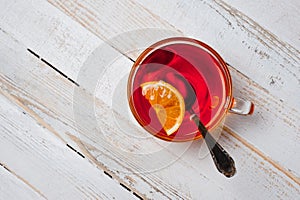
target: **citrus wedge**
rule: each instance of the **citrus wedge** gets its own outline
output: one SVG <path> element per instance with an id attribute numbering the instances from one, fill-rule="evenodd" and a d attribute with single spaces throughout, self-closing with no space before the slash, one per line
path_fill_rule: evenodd
<path id="1" fill-rule="evenodd" d="M 167 135 L 170 135 L 177 131 L 181 124 L 183 120 L 185 111 L 185 105 L 183 97 L 177 89 L 171 85 L 163 81 L 151 81 L 153 82 L 148 82 L 141 84 L 142 92 L 143 96 L 148 100 L 152 107 L 154 109 L 158 119 L 161 124 Z"/>

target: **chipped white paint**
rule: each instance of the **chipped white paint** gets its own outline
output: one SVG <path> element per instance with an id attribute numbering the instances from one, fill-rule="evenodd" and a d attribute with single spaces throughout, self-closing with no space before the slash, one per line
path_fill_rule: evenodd
<path id="1" fill-rule="evenodd" d="M 1 179 L 0 190 L 8 190 L 0 194 L 0 198 L 3 199 L 9 195 L 14 199 L 23 199 L 27 196 L 53 199 L 59 199 L 63 198 L 70 199 L 94 198 L 103 199 L 121 198 L 130 199 L 134 197 L 126 190 L 118 185 L 119 183 L 108 177 L 100 170 L 85 159 L 79 156 L 69 148 L 65 144 L 46 129 L 39 125 L 26 111 L 18 107 L 12 102 L 5 98 L 2 92 L 0 94 L 0 133 L 0 161 L 3 166 L 0 166 L 1 176 L 8 176 Z M 18 195 L 18 191 L 23 192 L 25 197 L 18 198 Z M 6 185 L 6 179 L 11 179 L 15 181 Z M 6 173 L 2 172 L 4 167 L 7 169 Z M 4 94 L 8 97 L 10 94 Z"/>
<path id="2" fill-rule="evenodd" d="M 300 123 L 299 104 L 300 94 L 293 92 L 299 90 L 299 59 L 298 49 L 281 40 L 269 31 L 265 30 L 252 20 L 222 1 L 176 1 L 157 1 L 133 3 L 128 4 L 121 1 L 110 13 L 118 13 L 120 6 L 124 9 L 130 4 L 131 10 L 148 15 L 149 9 L 158 16 L 150 16 L 155 18 L 156 26 L 169 28 L 175 26 L 178 33 L 198 38 L 212 45 L 224 58 L 228 62 L 235 66 L 230 68 L 233 80 L 235 96 L 252 100 L 256 106 L 256 110 L 253 116 L 248 117 L 230 116 L 226 124 L 230 128 L 242 136 L 266 155 L 282 165 L 287 172 L 291 172 L 299 179 L 300 158 L 296 156 L 299 149 L 298 145 L 299 141 Z M 109 28 L 99 32 L 95 24 L 101 24 L 100 16 L 103 11 L 95 11 L 88 2 L 83 1 L 79 4 L 75 3 L 68 3 L 56 0 L 51 2 L 66 13 L 77 13 L 70 16 L 101 38 L 106 39 L 104 33 L 117 34 Z M 148 20 L 138 23 L 132 20 L 135 28 L 153 27 L 153 20 Z M 110 23 L 117 27 L 121 27 L 125 18 L 121 17 L 110 18 Z M 87 23 L 83 20 L 86 18 L 85 10 L 89 10 L 95 16 L 93 24 Z M 107 94 L 113 94 L 114 89 L 110 84 L 100 90 Z M 113 45 L 121 52 L 125 45 L 121 42 Z M 127 39 L 126 44 L 134 47 L 136 43 L 135 39 Z M 99 2 L 95 1 L 92 5 L 100 8 Z M 167 7 L 175 12 L 164 12 Z M 213 18 L 215 23 L 210 23 Z M 120 72 L 115 70 L 113 74 Z M 166 21 L 171 24 L 166 25 Z M 273 80 L 275 76 L 277 80 Z"/>
<path id="3" fill-rule="evenodd" d="M 237 1 L 133 1 L 116 1 L 112 4 L 107 1 L 61 1 L 51 0 L 50 3 L 42 1 L 31 1 L 32 3 L 5 1 L 1 3 L 0 20 L 0 89 L 11 102 L 2 97 L 1 112 L 2 128 L 8 134 L 2 135 L 0 161 L 24 180 L 14 180 L 19 187 L 0 184 L 7 191 L 15 192 L 22 191 L 24 195 L 51 198 L 57 197 L 55 191 L 60 191 L 60 197 L 105 198 L 134 198 L 133 194 L 120 186 L 118 182 L 124 183 L 134 192 L 146 198 L 211 199 L 221 198 L 232 199 L 292 199 L 300 195 L 299 180 L 299 117 L 299 94 L 293 94 L 299 87 L 299 45 L 296 39 L 286 39 L 297 34 L 299 27 L 294 26 L 290 32 L 280 32 L 279 26 L 288 26 L 282 9 L 279 13 L 277 6 L 272 13 L 272 19 L 278 18 L 283 20 L 275 21 L 260 18 L 250 5 L 248 10 Z M 152 137 L 126 117 L 111 110 L 113 92 L 118 83 L 118 76 L 124 76 L 133 63 L 127 57 L 136 58 L 137 54 L 123 50 L 136 47 L 138 40 L 147 40 L 150 45 L 158 36 L 145 35 L 111 43 L 119 57 L 112 65 L 111 71 L 104 76 L 106 84 L 97 86 L 95 102 L 88 86 L 89 76 L 80 83 L 79 91 L 82 98 L 78 103 L 83 112 L 89 106 L 87 102 L 92 102 L 95 106 L 102 135 L 93 135 L 93 116 L 87 116 L 86 121 L 78 126 L 74 116 L 72 101 L 75 85 L 26 50 L 30 48 L 75 82 L 81 66 L 93 50 L 106 39 L 126 31 L 151 27 L 167 29 L 179 35 L 188 35 L 204 41 L 215 47 L 234 68 L 230 68 L 233 78 L 235 95 L 251 99 L 256 105 L 256 111 L 252 117 L 229 116 L 226 122 L 226 127 L 220 141 L 236 160 L 238 174 L 231 179 L 226 179 L 216 172 L 210 157 L 198 156 L 201 140 L 190 144 L 176 144 L 166 143 Z M 123 90 L 117 110 L 127 112 L 125 86 Z M 167 149 L 161 156 L 137 156 L 137 152 L 147 153 L 158 149 Z M 142 170 L 148 170 L 157 163 L 166 164 L 163 168 L 151 173 L 136 173 Z M 288 1 L 286 7 L 293 16 L 299 6 L 295 1 Z M 66 147 L 66 143 L 71 144 L 79 153 L 84 153 L 87 158 L 83 159 L 73 151 Z M 116 119 L 128 132 L 124 132 L 114 125 Z M 259 11 L 273 3 L 269 1 L 262 3 Z M 57 177 L 46 182 L 35 177 Z M 102 170 L 108 170 L 115 180 L 109 179 Z M 13 174 L 1 173 L 8 181 Z M 26 171 L 23 166 L 34 167 L 34 171 Z M 10 154 L 17 155 L 25 161 L 21 162 Z M 8 152 L 8 145 L 15 148 Z M 69 180 L 73 180 L 72 184 L 64 184 Z M 166 158 L 174 162 L 167 164 Z M 27 151 L 17 149 L 18 145 Z M 107 55 L 101 62 L 106 63 Z M 108 84 L 114 79 L 114 84 Z M 26 131 L 31 130 L 29 136 Z M 87 159 L 94 164 L 87 163 Z M 21 110 L 28 114 L 23 115 Z M 44 156 L 50 152 L 49 157 Z"/>

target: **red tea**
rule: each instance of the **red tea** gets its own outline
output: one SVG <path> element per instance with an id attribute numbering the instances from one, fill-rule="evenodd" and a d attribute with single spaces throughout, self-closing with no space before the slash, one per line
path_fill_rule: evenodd
<path id="1" fill-rule="evenodd" d="M 217 58 L 204 47 L 188 43 L 179 43 L 167 44 L 151 50 L 147 56 L 131 71 L 130 78 L 131 96 L 130 101 L 132 112 L 139 123 L 147 130 L 154 135 L 165 140 L 184 141 L 202 137 L 195 124 L 190 119 L 191 112 L 199 115 L 202 122 L 208 129 L 214 127 L 221 117 L 225 109 L 225 102 L 227 94 L 224 70 Z M 153 81 L 159 81 L 161 80 L 168 83 L 175 87 L 184 97 L 186 110 L 184 118 L 180 127 L 176 132 L 169 136 L 166 134 L 149 103 L 142 94 L 140 85 L 146 82 Z"/>

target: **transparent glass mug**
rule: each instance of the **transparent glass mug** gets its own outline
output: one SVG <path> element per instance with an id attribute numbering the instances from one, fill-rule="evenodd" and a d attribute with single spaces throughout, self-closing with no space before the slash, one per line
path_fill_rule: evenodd
<path id="1" fill-rule="evenodd" d="M 202 122 L 210 132 L 217 127 L 225 117 L 228 112 L 243 115 L 253 114 L 254 106 L 250 101 L 232 97 L 232 83 L 230 74 L 226 63 L 216 51 L 206 44 L 194 39 L 182 37 L 167 38 L 152 45 L 142 52 L 134 64 L 130 72 L 128 82 L 128 98 L 131 111 L 138 122 L 142 127 L 155 136 L 163 140 L 180 142 L 203 138 L 194 122 L 189 121 L 191 114 L 194 113 L 199 116 Z M 185 111 L 183 120 L 178 130 L 169 135 L 164 131 L 161 124 L 159 123 L 151 106 L 142 93 L 141 85 L 146 82 L 152 82 L 155 81 L 163 81 L 175 87 L 183 97 L 185 102 Z"/>

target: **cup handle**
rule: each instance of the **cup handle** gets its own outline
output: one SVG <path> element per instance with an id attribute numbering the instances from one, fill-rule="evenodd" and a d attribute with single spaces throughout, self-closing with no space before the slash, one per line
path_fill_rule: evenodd
<path id="1" fill-rule="evenodd" d="M 233 100 L 230 108 L 229 111 L 231 113 L 242 115 L 251 115 L 254 111 L 254 104 L 251 102 L 250 101 L 239 98 L 233 98 Z"/>

